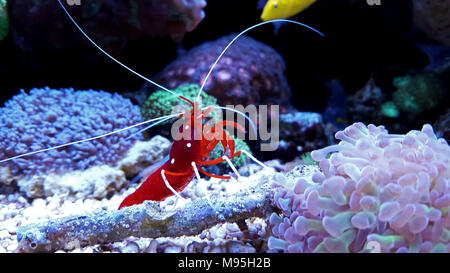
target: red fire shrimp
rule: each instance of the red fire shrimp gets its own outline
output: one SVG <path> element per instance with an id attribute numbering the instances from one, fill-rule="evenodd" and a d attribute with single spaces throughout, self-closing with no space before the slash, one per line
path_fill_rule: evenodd
<path id="1" fill-rule="evenodd" d="M 285 19 L 279 19 L 263 22 L 250 27 L 238 34 L 225 48 L 218 57 L 204 80 L 195 101 L 193 102 L 154 82 L 136 72 L 111 56 L 100 47 L 85 33 L 68 12 L 62 3 L 57 0 L 71 21 L 88 40 L 104 54 L 123 67 L 139 77 L 183 100 L 193 106 L 191 111 L 153 119 L 106 134 L 53 147 L 20 155 L 0 161 L 0 163 L 29 155 L 51 150 L 57 149 L 78 143 L 96 139 L 146 124 L 152 123 L 147 129 L 171 118 L 184 118 L 183 123 L 178 130 L 178 134 L 171 147 L 169 157 L 159 168 L 147 176 L 141 186 L 133 193 L 124 199 L 118 209 L 142 203 L 146 200 L 162 201 L 173 194 L 180 198 L 179 194 L 194 178 L 201 179 L 199 173 L 212 177 L 224 179 L 228 179 L 232 177 L 208 173 L 201 166 L 212 165 L 226 161 L 239 178 L 240 176 L 230 159 L 244 153 L 261 166 L 266 167 L 263 163 L 244 150 L 235 151 L 234 139 L 221 127 L 230 126 L 244 132 L 243 126 L 231 121 L 221 121 L 213 126 L 203 122 L 214 108 L 233 111 L 247 119 L 256 132 L 255 124 L 246 116 L 242 112 L 224 107 L 216 106 L 201 107 L 200 95 L 212 71 L 223 55 L 236 39 L 249 30 L 268 23 L 279 22 L 290 22 L 308 28 L 323 36 L 322 33 L 309 26 L 298 22 Z M 210 159 L 210 154 L 219 143 L 223 146 L 223 154 L 220 158 Z M 229 150 L 229 156 L 225 155 Z"/>
<path id="2" fill-rule="evenodd" d="M 170 150 L 169 158 L 158 169 L 148 176 L 142 185 L 132 194 L 125 198 L 119 207 L 119 209 L 124 207 L 142 203 L 147 200 L 161 201 L 172 195 L 182 191 L 199 171 L 205 175 L 218 178 L 226 179 L 230 179 L 230 176 L 222 176 L 209 173 L 202 169 L 201 165 L 211 165 L 226 161 L 236 156 L 240 155 L 242 151 L 235 152 L 234 139 L 221 128 L 224 126 L 232 126 L 244 131 L 244 128 L 239 124 L 229 121 L 222 121 L 218 123 L 213 127 L 209 129 L 209 124 L 203 124 L 203 120 L 208 116 L 208 113 L 214 108 L 208 108 L 204 111 L 198 108 L 198 102 L 195 103 L 183 98 L 187 101 L 192 104 L 193 109 L 190 114 L 183 115 L 185 120 L 179 130 L 177 138 L 173 143 Z M 210 160 L 210 154 L 214 149 L 220 140 L 225 150 L 230 149 L 230 156 Z M 187 132 L 188 138 L 181 138 L 180 135 L 185 135 Z"/>

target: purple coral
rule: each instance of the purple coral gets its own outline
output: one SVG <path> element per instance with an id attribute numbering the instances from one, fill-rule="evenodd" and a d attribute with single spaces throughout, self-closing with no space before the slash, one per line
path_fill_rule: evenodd
<path id="1" fill-rule="evenodd" d="M 383 126 L 365 125 L 361 123 L 356 123 L 335 134 L 340 143 L 312 152 L 312 158 L 318 162 L 322 172 L 316 172 L 310 179 L 300 178 L 290 187 L 279 188 L 275 197 L 278 205 L 283 211 L 284 217 L 274 214 L 269 218 L 273 228 L 273 235 L 269 241 L 269 247 L 274 250 L 282 250 L 288 252 L 367 252 L 371 251 L 390 252 L 450 252 L 450 193 L 449 189 L 450 173 L 450 148 L 446 141 L 436 137 L 431 126 L 426 124 L 421 131 L 411 131 L 405 135 L 390 135 Z M 328 158 L 328 153 L 334 153 Z"/>
<path id="2" fill-rule="evenodd" d="M 205 90 L 218 99 L 221 104 L 231 103 L 247 105 L 257 103 L 285 104 L 289 102 L 290 89 L 284 74 L 285 64 L 281 56 L 272 48 L 249 37 L 241 36 L 227 51 L 218 63 L 205 85 Z M 173 89 L 182 84 L 190 83 L 201 84 L 221 52 L 236 35 L 227 35 L 215 41 L 205 43 L 192 49 L 184 55 L 170 64 L 160 73 L 155 77 L 156 81 Z"/>
<path id="3" fill-rule="evenodd" d="M 33 89 L 27 95 L 23 90 L 9 101 L 5 103 L 5 107 L 0 109 L 0 159 L 9 158 L 26 153 L 104 134 L 140 122 L 141 117 L 139 108 L 126 99 L 117 94 L 112 94 L 102 91 L 76 91 L 69 89 L 55 90 L 47 88 L 43 89 Z M 80 143 L 59 149 L 35 154 L 3 163 L 0 165 L 10 167 L 12 175 L 30 175 L 53 172 L 62 173 L 71 170 L 85 169 L 94 165 L 115 163 L 129 149 L 138 136 L 125 140 L 134 130 L 126 131 L 88 142 Z"/>

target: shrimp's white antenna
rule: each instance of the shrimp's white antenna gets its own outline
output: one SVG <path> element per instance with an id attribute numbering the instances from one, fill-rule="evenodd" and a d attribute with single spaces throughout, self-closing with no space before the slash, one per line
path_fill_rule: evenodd
<path id="1" fill-rule="evenodd" d="M 241 32 L 235 37 L 232 40 L 225 48 L 218 57 L 212 66 L 207 75 L 204 79 L 198 94 L 197 96 L 197 100 L 198 100 L 205 85 L 212 72 L 216 65 L 220 60 L 221 58 L 232 44 L 242 35 L 250 30 L 265 24 L 277 22 L 287 22 L 296 24 L 307 28 L 314 31 L 315 32 L 322 36 L 326 36 L 323 33 L 305 24 L 296 21 L 285 19 L 273 19 L 275 20 L 271 20 L 259 23 L 248 28 Z"/>
<path id="2" fill-rule="evenodd" d="M 28 156 L 42 152 L 53 150 L 72 145 L 97 139 L 118 133 L 124 131 L 128 130 L 132 128 L 152 122 L 160 120 L 166 121 L 170 118 L 178 117 L 185 112 L 156 118 L 145 121 L 126 127 L 101 135 L 89 138 L 76 141 L 52 147 L 34 151 L 22 154 L 8 158 L 0 160 L 0 163 L 6 162 L 12 160 L 23 157 Z"/>
<path id="3" fill-rule="evenodd" d="M 125 140 L 127 140 L 147 130 L 151 128 L 168 120 L 172 118 L 173 117 L 167 117 L 154 123 L 146 127 L 131 135 L 126 138 Z"/>
<path id="4" fill-rule="evenodd" d="M 85 37 L 99 50 L 104 54 L 117 63 L 129 71 L 148 82 L 162 89 L 163 90 L 168 92 L 177 97 L 181 96 L 177 94 L 165 87 L 149 79 L 130 68 L 116 59 L 104 50 L 93 41 L 82 29 L 76 22 L 61 2 L 62 1 L 58 0 L 59 3 L 65 12 L 72 22 Z"/>

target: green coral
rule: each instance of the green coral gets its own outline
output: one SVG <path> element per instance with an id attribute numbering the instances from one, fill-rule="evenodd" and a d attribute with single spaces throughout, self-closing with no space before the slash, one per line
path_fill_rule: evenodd
<path id="1" fill-rule="evenodd" d="M 304 164 L 309 165 L 318 165 L 319 163 L 312 158 L 311 153 L 312 152 L 308 152 L 301 154 L 301 160 L 302 160 Z M 326 157 L 328 160 L 331 156 L 331 153 L 329 153 Z"/>
<path id="2" fill-rule="evenodd" d="M 0 41 L 4 39 L 7 35 L 9 31 L 9 21 L 7 11 L 7 4 L 6 0 L 0 0 Z"/>
<path id="3" fill-rule="evenodd" d="M 139 4 L 137 0 L 131 0 L 130 3 L 130 15 L 128 19 L 128 23 L 133 26 L 134 26 L 141 31 L 142 27 L 139 20 Z"/>
<path id="4" fill-rule="evenodd" d="M 394 102 L 390 101 L 387 102 L 383 104 L 381 109 L 382 113 L 385 117 L 393 118 L 397 118 L 399 115 L 399 111 L 397 107 Z"/>
<path id="5" fill-rule="evenodd" d="M 102 6 L 102 4 L 100 1 L 96 0 L 90 0 L 92 1 L 88 1 L 82 5 L 84 5 L 84 7 L 82 15 L 83 18 L 90 18 L 96 16 L 100 10 Z"/>
<path id="6" fill-rule="evenodd" d="M 191 106 L 184 101 L 170 93 L 166 91 L 162 90 L 157 91 L 152 93 L 141 107 L 141 112 L 142 116 L 145 120 L 155 118 L 185 111 L 190 110 Z M 177 88 L 172 91 L 178 95 L 181 95 L 193 102 L 196 98 L 200 89 L 199 85 L 193 84 L 184 85 Z M 206 106 L 217 105 L 217 99 L 209 95 L 202 91 L 202 106 L 205 107 Z"/>
<path id="7" fill-rule="evenodd" d="M 395 105 L 400 111 L 408 113 L 409 118 L 413 118 L 422 112 L 430 110 L 436 106 L 443 97 L 446 91 L 441 82 L 439 74 L 432 72 L 427 72 L 417 75 L 409 75 L 395 78 L 393 83 L 397 90 L 393 95 L 393 101 Z"/>
<path id="8" fill-rule="evenodd" d="M 314 160 L 311 156 L 311 152 L 308 152 L 303 154 L 302 153 L 301 158 L 302 160 L 305 164 L 310 165 L 318 165 L 318 162 Z"/>

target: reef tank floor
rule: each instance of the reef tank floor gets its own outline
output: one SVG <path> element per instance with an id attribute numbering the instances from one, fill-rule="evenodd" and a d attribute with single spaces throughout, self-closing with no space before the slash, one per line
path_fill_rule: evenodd
<path id="1" fill-rule="evenodd" d="M 448 97 L 450 86 L 450 1 L 412 0 L 383 1 L 215 0 L 149 0 L 36 1 L 0 0 L 0 84 L 0 253 L 204 253 L 259 253 L 263 257 L 284 253 L 349 253 L 450 253 L 450 106 Z"/>

